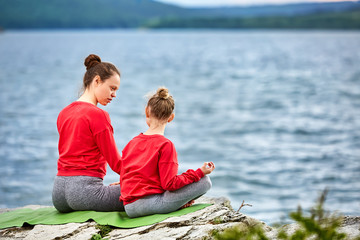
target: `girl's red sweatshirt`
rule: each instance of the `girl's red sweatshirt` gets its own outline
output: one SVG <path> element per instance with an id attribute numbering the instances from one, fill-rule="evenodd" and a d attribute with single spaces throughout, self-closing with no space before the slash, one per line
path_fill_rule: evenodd
<path id="1" fill-rule="evenodd" d="M 195 171 L 190 169 L 180 175 L 177 175 L 178 167 L 177 154 L 173 143 L 168 139 L 161 135 L 148 135 L 140 134 L 131 140 L 122 151 L 120 178 L 121 191 L 121 195 L 120 199 L 124 201 L 124 205 L 131 203 L 145 196 L 162 193 L 166 191 L 173 191 L 191 183 L 199 181 L 204 175 L 200 168 Z"/>

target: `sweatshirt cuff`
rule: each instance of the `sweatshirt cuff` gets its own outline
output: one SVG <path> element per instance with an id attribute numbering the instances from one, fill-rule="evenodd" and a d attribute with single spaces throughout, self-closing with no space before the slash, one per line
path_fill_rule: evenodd
<path id="1" fill-rule="evenodd" d="M 204 178 L 204 174 L 200 168 L 199 168 L 195 171 L 199 177 L 199 181 L 203 176 Z"/>

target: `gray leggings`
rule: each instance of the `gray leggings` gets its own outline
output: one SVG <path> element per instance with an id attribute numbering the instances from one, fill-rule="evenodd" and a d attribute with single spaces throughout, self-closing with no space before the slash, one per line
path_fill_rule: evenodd
<path id="1" fill-rule="evenodd" d="M 147 196 L 125 205 L 125 210 L 128 216 L 132 218 L 142 216 L 160 213 L 167 213 L 175 211 L 190 201 L 195 199 L 206 193 L 210 189 L 212 185 L 210 178 L 207 176 L 205 176 L 199 180 L 200 181 L 185 186 L 175 191 L 167 191 L 161 194 L 156 194 Z"/>
<path id="2" fill-rule="evenodd" d="M 66 212 L 88 210 L 101 211 L 105 212 L 112 211 L 124 211 L 123 202 L 119 200 L 120 194 L 120 185 L 108 186 L 104 186 L 101 178 L 86 176 L 56 176 L 54 183 L 52 196 L 53 204 L 59 212 Z"/>

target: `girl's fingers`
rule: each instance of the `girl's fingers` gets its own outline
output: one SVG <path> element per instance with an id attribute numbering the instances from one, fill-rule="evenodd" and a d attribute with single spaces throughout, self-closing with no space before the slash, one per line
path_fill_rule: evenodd
<path id="1" fill-rule="evenodd" d="M 208 174 L 212 172 L 215 168 L 215 164 L 212 162 L 204 162 L 203 166 L 201 167 L 204 174 Z"/>
<path id="2" fill-rule="evenodd" d="M 215 169 L 215 166 L 213 162 L 210 162 L 208 165 L 210 168 Z"/>

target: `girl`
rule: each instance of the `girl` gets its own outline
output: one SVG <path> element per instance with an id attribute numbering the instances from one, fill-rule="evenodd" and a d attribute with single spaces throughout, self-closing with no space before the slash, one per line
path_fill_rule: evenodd
<path id="1" fill-rule="evenodd" d="M 174 100 L 169 94 L 167 88 L 159 88 L 156 93 L 149 100 L 145 110 L 146 118 L 146 122 L 149 128 L 145 133 L 142 133 L 134 138 L 127 144 L 122 153 L 120 177 L 121 193 L 120 199 L 123 200 L 125 211 L 129 217 L 136 217 L 159 213 L 168 213 L 176 210 L 182 207 L 187 207 L 193 204 L 193 200 L 206 193 L 211 187 L 211 183 L 210 178 L 206 175 L 211 173 L 216 168 L 212 162 L 206 163 L 195 171 L 190 169 L 181 175 L 177 175 L 178 167 L 177 154 L 173 143 L 168 139 L 163 136 L 166 125 L 174 119 Z"/>
<path id="2" fill-rule="evenodd" d="M 59 141 L 58 148 L 59 152 L 58 167 L 58 172 L 54 182 L 53 193 L 53 203 L 56 209 L 61 212 L 70 212 L 76 210 L 117 211 L 124 211 L 123 204 L 119 201 L 120 193 L 120 189 L 119 185 L 103 186 L 103 179 L 106 173 L 106 165 L 109 164 L 113 171 L 120 173 L 120 155 L 116 146 L 113 135 L 113 130 L 108 113 L 97 107 L 98 103 L 105 106 L 116 96 L 116 92 L 120 85 L 120 73 L 113 64 L 101 61 L 97 55 L 91 54 L 85 60 L 86 71 L 83 81 L 84 92 L 80 98 L 63 109 L 60 113 L 57 120 L 57 126 L 59 134 Z"/>

